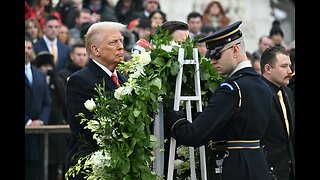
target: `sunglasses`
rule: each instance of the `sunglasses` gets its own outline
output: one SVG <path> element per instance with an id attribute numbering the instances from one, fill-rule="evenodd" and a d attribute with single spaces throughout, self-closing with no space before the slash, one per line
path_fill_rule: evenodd
<path id="1" fill-rule="evenodd" d="M 223 52 L 234 47 L 234 45 L 237 45 L 241 43 L 242 42 L 239 42 L 235 44 L 230 47 L 227 48 L 212 55 L 211 54 L 211 58 L 215 60 L 219 60 L 220 59 Z"/>

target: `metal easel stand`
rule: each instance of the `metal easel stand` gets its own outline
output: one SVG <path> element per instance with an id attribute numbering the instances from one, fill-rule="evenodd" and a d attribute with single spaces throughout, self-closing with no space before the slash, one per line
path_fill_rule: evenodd
<path id="1" fill-rule="evenodd" d="M 179 49 L 178 59 L 180 66 L 179 72 L 176 81 L 175 93 L 174 106 L 174 110 L 178 112 L 179 108 L 180 102 L 185 102 L 186 106 L 187 120 L 192 122 L 191 105 L 191 101 L 195 101 L 196 103 L 197 112 L 202 112 L 201 97 L 200 75 L 199 71 L 199 67 L 198 52 L 197 48 L 193 48 L 193 60 L 184 60 L 184 48 Z M 194 65 L 195 71 L 194 79 L 195 85 L 195 96 L 181 96 L 182 77 L 183 73 L 183 65 Z M 170 140 L 170 147 L 169 156 L 168 169 L 167 180 L 173 180 L 174 162 L 175 158 L 176 146 L 176 140 L 171 137 Z M 199 147 L 200 153 L 200 160 L 201 176 L 202 180 L 207 180 L 206 164 L 205 151 L 205 146 Z M 196 180 L 195 163 L 194 151 L 194 147 L 189 147 L 191 178 L 192 180 Z"/>

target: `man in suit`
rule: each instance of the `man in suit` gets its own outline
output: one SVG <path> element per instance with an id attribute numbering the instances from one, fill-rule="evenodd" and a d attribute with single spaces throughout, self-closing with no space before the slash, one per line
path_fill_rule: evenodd
<path id="1" fill-rule="evenodd" d="M 47 51 L 51 53 L 54 57 L 55 71 L 58 71 L 64 68 L 68 60 L 68 59 L 70 52 L 70 48 L 66 45 L 58 41 L 57 37 L 60 25 L 58 20 L 55 16 L 49 15 L 45 18 L 43 33 L 44 31 L 44 34 L 42 38 L 37 41 L 34 45 L 34 50 L 36 54 L 43 51 Z"/>
<path id="2" fill-rule="evenodd" d="M 265 146 L 266 157 L 272 174 L 277 177 L 277 180 L 295 180 L 295 155 L 293 143 L 294 143 L 295 125 L 295 119 L 294 98 L 292 92 L 287 86 L 292 75 L 291 64 L 289 53 L 281 46 L 274 46 L 276 47 L 271 47 L 265 50 L 261 57 L 261 71 L 264 79 L 270 87 L 273 95 L 273 106 L 269 125 L 267 131 L 262 139 L 261 143 Z M 283 111 L 281 100 L 279 96 L 281 92 L 285 108 Z"/>
<path id="3" fill-rule="evenodd" d="M 51 107 L 51 102 L 49 90 L 46 80 L 46 75 L 30 63 L 32 59 L 33 55 L 33 51 L 32 42 L 30 38 L 26 37 L 25 40 L 25 126 L 41 126 L 48 123 Z M 38 134 L 25 134 L 25 180 L 39 180 L 43 179 L 43 152 L 40 150 L 43 149 L 43 137 Z"/>
<path id="4" fill-rule="evenodd" d="M 189 27 L 190 35 L 191 38 L 194 39 L 201 34 L 201 28 L 203 24 L 202 23 L 202 16 L 199 12 L 195 11 L 193 11 L 189 13 L 187 17 L 187 22 Z"/>
<path id="5" fill-rule="evenodd" d="M 211 62 L 214 66 L 219 74 L 229 76 L 225 81 L 220 84 L 210 98 L 208 104 L 192 123 L 185 118 L 185 112 L 181 111 L 172 111 L 170 117 L 172 136 L 180 143 L 184 145 L 198 147 L 209 144 L 211 157 L 207 158 L 211 174 L 209 179 L 238 180 L 270 180 L 270 176 L 267 163 L 263 149 L 260 145 L 260 140 L 267 129 L 270 118 L 271 109 L 272 95 L 268 86 L 261 78 L 253 68 L 246 55 L 244 40 L 241 32 L 239 28 L 241 21 L 237 21 L 229 26 L 222 28 L 214 33 L 198 40 L 201 42 L 205 42 L 208 49 L 207 56 L 211 58 Z"/>
<path id="6" fill-rule="evenodd" d="M 81 112 L 89 119 L 93 117 L 93 113 L 86 109 L 84 105 L 85 101 L 94 97 L 99 94 L 94 89 L 97 84 L 102 84 L 105 80 L 105 87 L 107 91 L 113 91 L 117 88 L 117 84 L 113 81 L 111 77 L 113 73 L 117 76 L 120 85 L 127 81 L 126 77 L 116 71 L 116 68 L 119 63 L 124 60 L 124 47 L 123 42 L 124 38 L 121 34 L 121 32 L 125 27 L 124 25 L 116 22 L 109 22 L 105 21 L 105 22 L 94 23 L 87 31 L 85 38 L 87 52 L 90 59 L 87 65 L 82 69 L 71 75 L 67 82 L 66 93 L 66 103 L 71 133 L 71 140 L 67 154 L 66 165 L 66 171 L 72 166 L 76 164 L 80 157 L 83 157 L 99 149 L 97 143 L 93 138 L 93 134 L 89 129 L 85 129 L 86 124 L 80 124 L 82 118 L 76 116 Z M 84 174 L 80 174 L 75 177 L 69 177 L 69 179 L 84 179 Z"/>

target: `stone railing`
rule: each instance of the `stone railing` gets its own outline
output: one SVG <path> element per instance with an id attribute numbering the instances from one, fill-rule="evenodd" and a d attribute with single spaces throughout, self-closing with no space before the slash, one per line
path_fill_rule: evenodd
<path id="1" fill-rule="evenodd" d="M 49 141 L 48 143 L 49 134 L 66 134 L 70 133 L 69 125 L 46 125 L 42 126 L 29 126 L 25 127 L 25 134 L 43 134 L 44 136 L 44 176 L 43 180 L 48 180 L 48 159 L 49 153 L 48 155 Z"/>

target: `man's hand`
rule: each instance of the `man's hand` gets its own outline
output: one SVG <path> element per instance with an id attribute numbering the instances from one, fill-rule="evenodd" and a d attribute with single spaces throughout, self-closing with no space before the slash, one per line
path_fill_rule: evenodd
<path id="1" fill-rule="evenodd" d="M 167 112 L 167 117 L 169 121 L 169 127 L 172 128 L 172 127 L 176 122 L 181 120 L 186 119 L 186 114 L 184 110 L 174 111 L 176 110 L 169 109 Z"/>
<path id="2" fill-rule="evenodd" d="M 32 126 L 40 126 L 44 125 L 43 121 L 39 119 L 37 120 L 33 120 L 31 124 L 29 125 Z"/>

